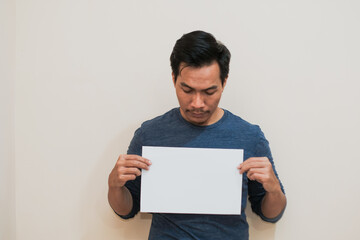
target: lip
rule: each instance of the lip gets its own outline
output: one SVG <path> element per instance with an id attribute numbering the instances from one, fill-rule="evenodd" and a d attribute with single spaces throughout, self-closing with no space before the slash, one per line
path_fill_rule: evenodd
<path id="1" fill-rule="evenodd" d="M 198 113 L 190 112 L 191 116 L 195 118 L 203 118 L 204 117 L 206 113 Z"/>

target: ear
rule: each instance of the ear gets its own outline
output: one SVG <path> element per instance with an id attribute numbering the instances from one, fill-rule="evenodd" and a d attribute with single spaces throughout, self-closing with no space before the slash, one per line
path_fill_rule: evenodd
<path id="1" fill-rule="evenodd" d="M 223 91 L 225 87 L 227 82 L 228 77 L 227 76 L 224 80 L 223 84 L 222 85 Z"/>
<path id="2" fill-rule="evenodd" d="M 174 86 L 174 88 L 176 84 L 175 80 L 175 76 L 173 72 L 172 73 L 172 78 Z"/>

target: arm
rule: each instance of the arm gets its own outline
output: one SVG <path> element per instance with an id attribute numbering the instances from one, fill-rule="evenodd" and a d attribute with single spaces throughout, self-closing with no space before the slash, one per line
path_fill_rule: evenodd
<path id="1" fill-rule="evenodd" d="M 120 155 L 114 167 L 109 176 L 108 183 L 109 187 L 108 196 L 108 200 L 110 205 L 115 212 L 120 215 L 128 215 L 132 209 L 133 205 L 133 200 L 129 190 L 125 187 L 125 183 L 130 180 L 135 180 L 136 177 L 141 175 L 140 169 L 144 169 L 148 170 L 151 163 L 148 159 L 142 157 L 137 155 Z"/>
<path id="2" fill-rule="evenodd" d="M 278 216 L 284 209 L 286 205 L 286 198 L 284 194 L 279 187 L 279 190 L 275 192 L 267 192 L 264 197 L 262 201 L 261 209 L 265 217 L 270 218 L 274 218 Z"/>
<path id="3" fill-rule="evenodd" d="M 284 194 L 281 189 L 280 183 L 275 174 L 272 167 L 271 163 L 267 157 L 254 157 L 248 159 L 241 164 L 240 164 L 238 168 L 241 174 L 246 173 L 249 180 L 256 181 L 261 183 L 266 192 L 261 204 L 261 210 L 264 216 L 269 219 L 274 218 L 281 214 L 284 209 L 286 205 L 286 198 Z"/>
<path id="4" fill-rule="evenodd" d="M 130 212 L 133 206 L 132 197 L 129 191 L 125 186 L 118 188 L 109 186 L 108 196 L 108 200 L 110 205 L 115 212 L 120 215 L 128 215 Z"/>

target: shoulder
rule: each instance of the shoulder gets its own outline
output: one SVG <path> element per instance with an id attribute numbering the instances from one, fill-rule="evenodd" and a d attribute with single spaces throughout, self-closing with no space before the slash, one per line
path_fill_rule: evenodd
<path id="1" fill-rule="evenodd" d="M 159 116 L 155 117 L 152 119 L 146 121 L 141 124 L 141 130 L 144 131 L 154 130 L 165 127 L 166 126 L 170 124 L 174 124 L 174 122 L 178 120 L 178 108 L 174 108 Z"/>
<path id="2" fill-rule="evenodd" d="M 135 132 L 129 148 L 128 150 L 128 154 L 136 154 L 141 155 L 141 146 L 145 143 L 150 139 L 160 139 L 162 134 L 168 130 L 171 125 L 176 119 L 177 114 L 176 107 L 162 115 L 153 118 L 142 123 L 141 125 Z"/>
<path id="3" fill-rule="evenodd" d="M 232 127 L 233 133 L 237 135 L 242 140 L 246 139 L 245 142 L 248 143 L 248 157 L 255 156 L 266 156 L 270 159 L 272 159 L 271 152 L 270 153 L 269 143 L 259 125 L 253 124 L 245 120 L 240 117 L 229 112 L 229 121 Z"/>
<path id="4" fill-rule="evenodd" d="M 236 115 L 227 110 L 224 109 L 224 111 L 227 116 L 227 121 L 226 121 L 228 126 L 235 130 L 241 131 L 244 134 L 250 134 L 257 135 L 262 134 L 261 128 L 257 125 L 249 122 L 245 120 L 239 116 Z"/>

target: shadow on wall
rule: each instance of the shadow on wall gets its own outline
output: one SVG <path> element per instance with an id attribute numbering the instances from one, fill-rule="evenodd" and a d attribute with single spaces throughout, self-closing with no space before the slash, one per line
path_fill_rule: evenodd
<path id="1" fill-rule="evenodd" d="M 78 206 L 84 206 L 79 210 L 80 212 L 81 225 L 80 239 L 87 240 L 92 240 L 105 239 L 110 240 L 127 239 L 132 240 L 147 239 L 151 222 L 151 215 L 147 214 L 139 214 L 133 219 L 127 220 L 123 220 L 114 213 L 109 204 L 107 198 L 108 184 L 108 176 L 115 164 L 119 154 L 126 153 L 127 146 L 122 146 L 125 138 L 129 143 L 137 126 L 134 125 L 127 128 L 123 132 L 119 133 L 117 137 L 111 141 L 98 159 L 92 170 L 89 170 L 89 175 L 86 180 L 85 187 L 82 192 Z"/>
<path id="2" fill-rule="evenodd" d="M 249 231 L 250 239 L 272 240 L 274 240 L 275 236 L 276 224 L 266 222 L 262 220 L 259 216 L 252 212 L 250 204 L 248 200 L 247 205 L 247 206 L 245 210 L 247 216 L 247 220 L 249 224 Z"/>

